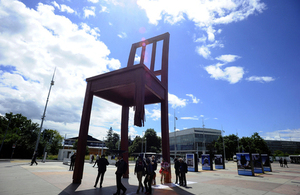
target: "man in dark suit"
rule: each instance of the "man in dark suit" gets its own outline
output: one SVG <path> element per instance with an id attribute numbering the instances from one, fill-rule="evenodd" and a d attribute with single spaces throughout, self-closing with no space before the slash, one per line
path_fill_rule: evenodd
<path id="1" fill-rule="evenodd" d="M 109 163 L 107 159 L 106 160 L 105 155 L 102 155 L 100 159 L 98 161 L 98 173 L 94 187 L 96 187 L 97 184 L 99 180 L 100 175 L 101 175 L 100 186 L 100 188 L 102 188 L 103 178 L 106 171 L 107 164 L 108 166 L 109 164 Z"/>
<path id="2" fill-rule="evenodd" d="M 123 156 L 121 153 L 118 157 L 118 161 L 116 163 L 117 170 L 115 174 L 116 174 L 117 191 L 117 192 L 113 194 L 116 195 L 120 195 L 120 192 L 122 189 L 123 193 L 121 194 L 125 194 L 127 190 L 124 185 L 123 185 L 121 181 L 121 177 L 126 173 L 128 167 L 127 163 L 123 160 Z"/>

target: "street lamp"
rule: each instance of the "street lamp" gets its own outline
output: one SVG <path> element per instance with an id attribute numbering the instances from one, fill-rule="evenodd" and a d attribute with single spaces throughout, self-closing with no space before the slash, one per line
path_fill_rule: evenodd
<path id="1" fill-rule="evenodd" d="M 223 143 L 223 147 L 224 157 L 225 161 L 223 162 L 226 162 L 226 156 L 225 149 L 224 140 L 224 136 L 223 136 L 225 132 L 222 127 L 222 133 Z"/>
<path id="2" fill-rule="evenodd" d="M 203 118 L 202 117 L 203 129 L 203 137 L 202 146 L 203 150 L 202 148 L 203 152 L 201 153 L 205 154 L 205 149 L 206 151 L 205 144 L 205 140 L 204 127 L 205 127 Z"/>

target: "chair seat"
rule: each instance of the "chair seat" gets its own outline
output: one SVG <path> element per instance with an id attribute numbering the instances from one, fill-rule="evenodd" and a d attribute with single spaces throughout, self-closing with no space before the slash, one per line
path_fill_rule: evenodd
<path id="1" fill-rule="evenodd" d="M 138 106 L 138 97 L 137 97 L 140 92 L 144 93 L 144 104 L 149 104 L 158 103 L 162 101 L 166 92 L 165 88 L 156 76 L 143 64 L 139 64 L 133 66 L 124 68 L 114 71 L 106 73 L 93 77 L 88 78 L 86 82 L 91 82 L 91 90 L 95 96 L 102 98 L 122 106 Z"/>

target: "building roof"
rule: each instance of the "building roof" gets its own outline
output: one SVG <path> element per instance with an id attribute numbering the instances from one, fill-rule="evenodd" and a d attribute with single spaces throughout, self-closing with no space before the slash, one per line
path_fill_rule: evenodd
<path id="1" fill-rule="evenodd" d="M 88 135 L 87 140 L 89 142 L 102 142 L 102 141 L 92 137 L 93 136 Z M 79 137 L 75 137 L 71 138 L 67 138 L 66 140 L 77 140 L 78 138 Z"/>

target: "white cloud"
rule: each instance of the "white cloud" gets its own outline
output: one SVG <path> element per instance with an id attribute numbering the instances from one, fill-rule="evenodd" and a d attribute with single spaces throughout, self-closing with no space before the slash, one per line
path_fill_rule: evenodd
<path id="1" fill-rule="evenodd" d="M 94 16 L 95 18 L 95 8 L 96 7 L 93 6 L 89 7 L 83 8 L 84 14 L 84 18 L 89 18 L 89 16 Z"/>
<path id="2" fill-rule="evenodd" d="M 197 28 L 206 32 L 208 37 L 202 37 L 193 41 L 203 43 L 207 40 L 214 43 L 210 45 L 204 44 L 196 47 L 196 52 L 206 59 L 210 59 L 211 51 L 209 48 L 220 47 L 224 47 L 224 45 L 218 42 L 214 42 L 216 38 L 216 34 L 220 34 L 222 31 L 221 29 L 215 30 L 214 26 L 222 24 L 227 24 L 244 20 L 251 15 L 261 12 L 266 9 L 266 5 L 258 0 L 194 0 L 184 1 L 162 0 L 137 0 L 137 4 L 145 11 L 150 23 L 158 26 L 159 21 L 163 21 L 172 24 L 178 23 L 184 20 L 189 20 L 193 22 Z"/>
<path id="3" fill-rule="evenodd" d="M 71 8 L 68 6 L 63 4 L 59 5 L 60 4 L 56 3 L 56 1 L 55 1 L 51 2 L 51 3 L 62 12 L 72 13 L 76 13 L 76 11 L 75 11 Z"/>
<path id="4" fill-rule="evenodd" d="M 151 118 L 155 121 L 156 121 L 161 118 L 161 110 L 159 109 L 152 109 L 152 113 L 150 114 L 150 118 Z"/>
<path id="5" fill-rule="evenodd" d="M 203 34 L 203 36 L 196 39 L 196 35 L 194 35 L 194 42 L 203 42 L 204 43 L 207 39 Z"/>
<path id="6" fill-rule="evenodd" d="M 104 12 L 109 13 L 108 8 L 105 6 L 101 6 L 101 10 L 99 11 L 100 13 Z"/>
<path id="7" fill-rule="evenodd" d="M 73 9 L 66 5 L 62 4 L 61 5 L 61 9 L 60 9 L 62 12 L 73 13 L 75 12 Z"/>
<path id="8" fill-rule="evenodd" d="M 98 0 L 88 0 L 89 2 L 94 3 L 98 3 L 100 1 Z"/>
<path id="9" fill-rule="evenodd" d="M 187 100 L 185 99 L 178 98 L 177 96 L 169 93 L 168 96 L 169 104 L 171 104 L 172 108 L 181 107 L 185 107 L 186 105 Z"/>
<path id="10" fill-rule="evenodd" d="M 193 117 L 180 117 L 180 119 L 187 120 L 199 120 L 199 118 L 195 116 Z"/>
<path id="11" fill-rule="evenodd" d="M 126 38 L 127 36 L 128 35 L 124 32 L 122 32 L 116 36 L 120 37 L 118 38 Z"/>
<path id="12" fill-rule="evenodd" d="M 203 45 L 201 46 L 197 46 L 196 48 L 196 52 L 200 55 L 204 57 L 206 59 L 210 58 L 210 55 L 211 53 L 208 47 Z"/>
<path id="13" fill-rule="evenodd" d="M 261 134 L 261 137 L 265 139 L 266 140 L 275 140 L 292 141 L 300 141 L 300 128 L 296 129 L 292 129 L 278 130 L 271 132 L 265 132 Z"/>
<path id="14" fill-rule="evenodd" d="M 198 99 L 195 97 L 193 96 L 195 95 L 189 94 L 185 94 L 188 96 L 192 98 L 192 102 L 196 104 L 199 103 L 200 99 Z"/>
<path id="15" fill-rule="evenodd" d="M 57 1 L 53 1 L 52 4 L 59 9 L 60 9 L 59 3 L 58 5 L 56 2 Z"/>
<path id="16" fill-rule="evenodd" d="M 261 83 L 274 81 L 275 79 L 271 77 L 267 76 L 257 77 L 259 76 L 253 76 L 246 78 L 246 80 L 251 81 L 261 82 Z"/>
<path id="17" fill-rule="evenodd" d="M 134 62 L 136 63 L 140 63 L 140 56 L 136 54 L 135 55 Z"/>
<path id="18" fill-rule="evenodd" d="M 222 55 L 216 58 L 217 60 L 222 61 L 224 62 L 222 63 L 226 63 L 233 62 L 237 59 L 240 58 L 239 56 L 235 55 L 227 54 L 229 55 Z"/>
<path id="19" fill-rule="evenodd" d="M 205 69 L 211 76 L 211 78 L 218 80 L 220 79 L 228 81 L 230 84 L 234 84 L 238 82 L 243 78 L 244 72 L 243 67 L 237 67 L 235 66 L 227 67 L 224 69 L 219 68 L 224 64 L 216 64 L 218 65 L 214 65 L 206 66 Z"/>
<path id="20" fill-rule="evenodd" d="M 0 113 L 2 114 L 10 112 L 23 114 L 34 121 L 40 122 L 40 120 L 47 96 L 52 75 L 55 67 L 57 67 L 55 77 L 55 84 L 52 88 L 46 115 L 47 120 L 44 124 L 44 128 L 55 128 L 63 134 L 74 135 L 78 135 L 79 126 L 86 86 L 85 79 L 92 76 L 122 67 L 118 59 L 113 59 L 109 57 L 110 51 L 105 44 L 97 39 L 100 35 L 100 30 L 97 28 L 92 28 L 86 24 L 76 25 L 64 16 L 54 15 L 54 6 L 39 3 L 36 10 L 28 8 L 22 3 L 18 1 L 12 1 L 2 0 L 0 8 L 1 31 L 0 38 L 0 64 L 6 68 L 13 67 L 11 71 L 2 71 L 0 75 Z M 96 134 L 98 128 L 103 132 L 107 131 L 104 126 L 108 124 L 118 128 L 120 123 L 120 108 L 112 106 L 103 101 L 97 102 L 97 98 L 94 99 L 96 103 L 101 109 L 110 111 L 100 115 L 94 115 L 91 121 L 91 132 Z"/>

